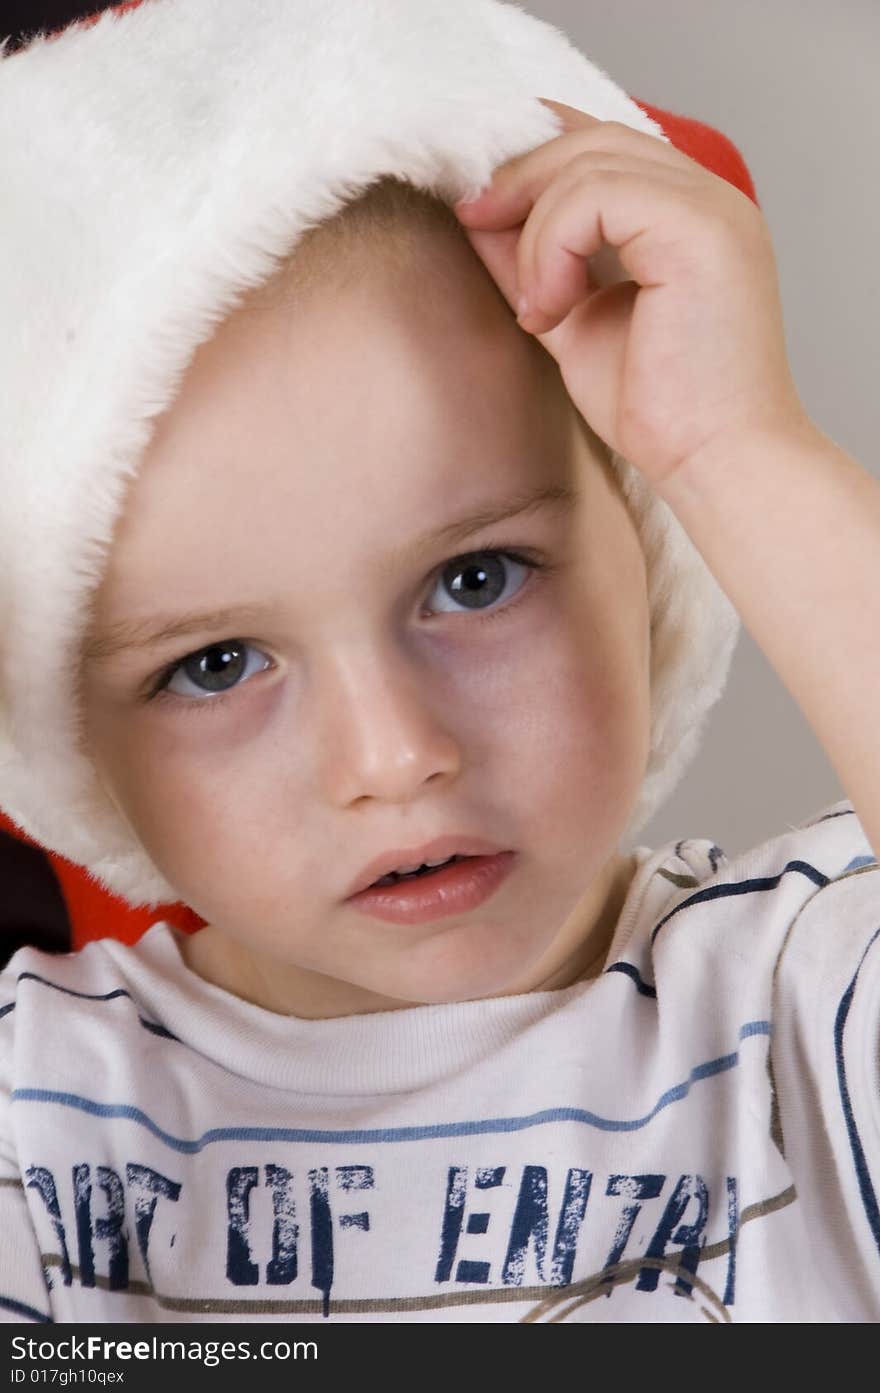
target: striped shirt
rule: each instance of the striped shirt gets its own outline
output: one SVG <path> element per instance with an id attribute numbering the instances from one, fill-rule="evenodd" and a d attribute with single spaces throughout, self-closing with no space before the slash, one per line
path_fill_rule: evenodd
<path id="1" fill-rule="evenodd" d="M 880 1318 L 880 873 L 850 802 L 843 801 L 732 860 L 708 838 L 637 848 L 637 866 L 602 974 L 563 989 L 324 1020 L 282 1016 L 235 997 L 189 970 L 172 927 L 156 923 L 133 948 L 105 939 L 62 957 L 22 947 L 0 976 L 0 1318 L 9 1321 L 556 1321 L 595 1322 L 874 1321 Z"/>

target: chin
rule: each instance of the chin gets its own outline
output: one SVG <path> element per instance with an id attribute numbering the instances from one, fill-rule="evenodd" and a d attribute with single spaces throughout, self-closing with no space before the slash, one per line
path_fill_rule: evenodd
<path id="1" fill-rule="evenodd" d="M 507 949 L 490 958 L 486 953 L 458 951 L 452 959 L 448 951 L 427 966 L 420 964 L 421 970 L 406 974 L 406 982 L 399 982 L 400 990 L 395 995 L 417 1004 L 434 1005 L 485 999 L 494 996 L 521 994 L 524 989 L 521 985 L 530 968 L 538 962 L 546 944 L 527 952 L 522 947 L 508 943 L 502 946 Z M 471 925 L 469 947 L 474 948 L 474 933 Z"/>

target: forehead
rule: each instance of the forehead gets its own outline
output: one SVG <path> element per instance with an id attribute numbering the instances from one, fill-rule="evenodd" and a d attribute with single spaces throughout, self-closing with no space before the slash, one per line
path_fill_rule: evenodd
<path id="1" fill-rule="evenodd" d="M 160 420 L 126 499 L 105 581 L 120 607 L 142 603 L 160 573 L 164 594 L 210 590 L 205 580 L 223 559 L 230 565 L 253 563 L 257 552 L 280 548 L 313 555 L 319 541 L 352 557 L 380 556 L 385 545 L 517 488 L 566 477 L 573 410 L 549 354 L 517 327 L 512 313 L 471 248 L 446 244 L 404 264 L 378 261 L 364 276 L 348 275 L 343 284 L 243 303 L 196 352 L 174 403 Z"/>

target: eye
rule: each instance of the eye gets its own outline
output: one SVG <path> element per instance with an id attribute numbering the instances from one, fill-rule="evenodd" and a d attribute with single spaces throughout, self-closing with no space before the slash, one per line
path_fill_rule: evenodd
<path id="1" fill-rule="evenodd" d="M 191 710 L 215 708 L 257 671 L 265 670 L 273 661 L 254 645 L 238 638 L 209 645 L 169 665 L 159 676 L 143 700 L 177 700 Z M 489 549 L 462 555 L 448 562 L 439 573 L 434 593 L 440 595 L 440 603 L 429 608 L 440 613 L 454 613 L 461 610 L 500 611 L 499 599 L 507 600 L 519 593 L 531 572 L 550 572 L 557 568 L 552 564 L 508 549 Z M 247 661 L 247 654 L 259 654 L 263 663 L 253 664 Z"/>
<path id="2" fill-rule="evenodd" d="M 446 613 L 460 611 L 461 607 L 471 610 L 488 610 L 502 598 L 509 598 L 520 590 L 530 571 L 543 569 L 541 563 L 513 552 L 489 549 L 460 556 L 447 563 L 439 574 L 434 594 L 440 596 L 441 603 L 428 605 L 433 610 Z"/>
<path id="3" fill-rule="evenodd" d="M 244 674 L 252 675 L 252 671 L 263 670 L 271 661 L 258 649 L 242 640 L 234 639 L 223 641 L 197 651 L 176 662 L 164 671 L 150 696 L 169 694 L 185 698 L 212 696 L 217 700 L 240 685 Z M 247 653 L 260 654 L 264 661 L 260 667 L 249 664 L 246 658 Z M 175 687 L 171 683 L 179 678 L 190 687 Z"/>

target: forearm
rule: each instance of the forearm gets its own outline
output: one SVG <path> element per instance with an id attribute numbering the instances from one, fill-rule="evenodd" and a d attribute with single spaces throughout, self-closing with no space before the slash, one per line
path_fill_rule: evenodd
<path id="1" fill-rule="evenodd" d="M 804 713 L 832 763 L 875 852 L 880 853 L 880 483 L 811 422 L 800 430 L 755 434 L 708 449 L 662 489 L 662 494 L 682 523 L 749 630 Z"/>

